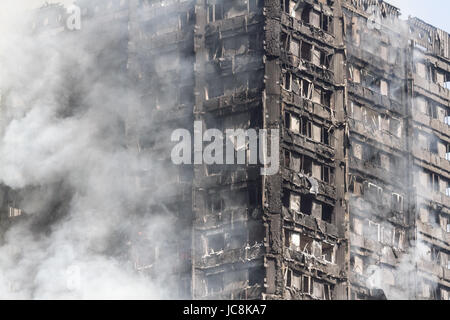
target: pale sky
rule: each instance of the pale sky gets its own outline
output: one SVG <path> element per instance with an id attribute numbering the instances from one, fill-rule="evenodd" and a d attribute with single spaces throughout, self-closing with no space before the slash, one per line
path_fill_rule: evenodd
<path id="1" fill-rule="evenodd" d="M 428 23 L 445 31 L 450 33 L 450 0 L 387 0 L 387 2 L 401 9 L 402 14 L 402 18 L 405 19 L 410 15 L 415 16 Z"/>
<path id="2" fill-rule="evenodd" d="M 387 0 L 387 2 L 401 9 L 403 19 L 406 19 L 410 15 L 418 17 L 426 22 L 450 33 L 450 0 Z M 37 7 L 46 2 L 58 2 L 66 4 L 73 3 L 74 0 L 13 0 L 15 1 L 22 1 L 30 3 L 30 7 Z"/>

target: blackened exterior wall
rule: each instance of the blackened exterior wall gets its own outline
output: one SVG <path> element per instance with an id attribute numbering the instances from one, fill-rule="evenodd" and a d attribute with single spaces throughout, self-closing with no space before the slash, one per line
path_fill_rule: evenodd
<path id="1" fill-rule="evenodd" d="M 170 163 L 170 150 L 163 140 L 176 128 L 186 128 L 194 135 L 209 129 L 280 129 L 280 172 L 272 176 L 261 176 L 259 165 L 195 165 L 172 168 L 174 180 L 166 182 L 172 192 L 161 189 L 160 202 L 136 209 L 137 215 L 150 213 L 153 207 L 164 206 L 176 217 L 179 232 L 171 245 L 176 247 L 183 263 L 174 272 L 173 281 L 180 281 L 180 296 L 197 299 L 216 298 L 247 299 L 366 299 L 394 298 L 448 299 L 450 287 L 449 254 L 450 104 L 450 60 L 449 35 L 417 19 L 399 20 L 399 9 L 380 1 L 308 0 L 237 0 L 135 1 L 115 1 L 118 10 L 106 15 L 109 1 L 96 1 L 97 7 L 81 2 L 84 26 L 105 38 L 99 26 L 109 19 L 120 21 L 108 35 L 117 40 L 118 67 L 125 75 L 130 89 L 141 93 L 141 101 L 130 101 L 124 133 L 131 151 L 163 167 Z M 144 169 L 136 174 L 136 192 L 147 192 L 161 183 Z M 146 273 L 146 266 L 136 262 L 136 270 Z M 195 145 L 192 153 L 202 153 L 202 146 Z M 203 124 L 194 128 L 194 120 Z"/>

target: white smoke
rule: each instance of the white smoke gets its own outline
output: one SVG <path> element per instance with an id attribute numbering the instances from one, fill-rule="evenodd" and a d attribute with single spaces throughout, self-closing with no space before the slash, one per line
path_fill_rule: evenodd
<path id="1" fill-rule="evenodd" d="M 402 250 L 386 244 L 381 251 L 374 254 L 369 264 L 365 266 L 364 274 L 367 287 L 371 289 L 382 289 L 387 299 L 404 300 L 416 298 L 421 289 L 422 280 L 419 276 L 418 265 L 423 263 L 431 255 L 430 248 L 423 236 L 415 229 L 406 234 Z M 390 168 L 392 179 L 402 179 L 409 174 L 414 178 L 414 186 L 416 190 L 416 199 L 412 198 L 413 203 L 408 204 L 405 196 L 404 211 L 405 215 L 409 207 L 418 213 L 420 207 L 427 205 L 422 197 L 432 198 L 436 191 L 431 189 L 429 185 L 420 181 L 422 171 L 419 167 L 410 168 L 404 165 L 400 165 L 395 168 Z M 381 18 L 379 11 L 375 6 L 367 10 L 375 13 L 375 27 L 388 26 L 387 30 L 396 30 L 386 34 L 389 39 L 390 52 L 391 56 L 395 51 L 396 46 L 408 45 L 406 41 L 402 44 L 397 37 L 396 31 L 403 37 L 409 36 L 409 30 L 406 22 L 398 19 Z M 370 220 L 379 224 L 379 230 L 392 230 L 395 226 L 387 220 L 381 220 L 373 213 L 378 211 L 381 216 L 388 216 L 390 209 L 382 210 L 365 201 L 364 215 Z M 378 54 L 383 44 L 378 34 L 370 32 L 361 36 L 363 49 L 374 54 Z M 396 67 L 401 68 L 409 58 L 415 62 L 420 61 L 421 55 L 415 52 L 413 57 L 407 57 L 404 54 L 405 50 L 401 50 L 402 54 L 387 57 L 396 61 Z M 438 285 L 438 277 L 430 275 L 427 283 L 431 291 L 435 290 Z M 389 90 L 392 93 L 403 89 L 402 81 L 397 83 L 391 82 Z M 421 148 L 425 149 L 429 146 L 420 146 L 420 141 L 411 137 L 406 137 L 414 148 Z M 395 267 L 390 267 L 384 260 L 396 262 Z M 370 168 L 366 171 L 377 177 L 377 171 L 371 172 Z M 351 200 L 350 206 L 357 205 L 356 200 Z M 405 132 L 402 132 L 402 139 L 405 139 Z M 372 238 L 377 238 L 377 235 L 372 235 Z M 415 240 L 408 240 L 413 236 Z M 417 216 L 411 219 L 418 219 Z M 386 207 L 389 208 L 389 202 Z"/>
<path id="2" fill-rule="evenodd" d="M 150 192 L 145 194 L 136 192 L 135 181 L 132 177 L 140 168 L 140 158 L 127 147 L 123 127 L 127 120 L 127 107 L 139 99 L 139 94 L 123 85 L 127 82 L 120 74 L 103 76 L 104 71 L 96 65 L 96 57 L 85 47 L 94 39 L 71 41 L 44 34 L 30 35 L 31 13 L 28 9 L 35 6 L 36 1 L 14 1 L 0 2 L 0 67 L 2 74 L 0 81 L 0 189 L 16 190 L 20 196 L 17 204 L 26 214 L 26 219 L 19 219 L 0 234 L 0 297 L 8 299 L 138 299 L 174 298 L 176 289 L 168 280 L 176 262 L 168 256 L 159 261 L 167 261 L 158 267 L 156 280 L 137 272 L 132 263 L 135 236 L 141 235 L 149 244 L 148 252 L 166 244 L 174 230 L 165 210 L 153 211 L 148 209 L 157 198 Z M 136 211 L 143 208 L 144 215 L 137 215 Z M 72 105 L 74 92 L 79 94 Z"/>

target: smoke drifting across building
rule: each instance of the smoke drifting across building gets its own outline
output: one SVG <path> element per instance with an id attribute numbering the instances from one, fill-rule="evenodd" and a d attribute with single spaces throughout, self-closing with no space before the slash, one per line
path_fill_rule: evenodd
<path id="1" fill-rule="evenodd" d="M 67 31 L 65 9 L 55 4 L 41 8 L 27 25 L 32 32 L 22 50 L 32 49 L 37 66 L 18 54 L 27 77 L 14 76 L 14 58 L 6 61 L 11 77 L 1 81 L 1 132 L 2 233 L 0 289 L 3 295 L 31 298 L 50 297 L 62 292 L 69 297 L 92 297 L 91 290 L 101 289 L 97 295 L 109 297 L 112 285 L 118 296 L 151 298 L 312 299 L 448 299 L 450 284 L 450 162 L 450 92 L 450 35 L 416 18 L 401 21 L 399 9 L 379 0 L 303 0 L 157 0 L 77 1 L 81 11 L 81 30 Z M 205 129 L 280 129 L 280 172 L 273 176 L 260 176 L 260 165 L 172 165 L 170 134 L 179 127 L 194 133 L 194 121 L 201 121 Z M 50 279 L 49 270 L 58 271 L 80 266 L 80 286 L 67 286 L 66 279 Z M 235 146 L 236 152 L 249 146 Z"/>

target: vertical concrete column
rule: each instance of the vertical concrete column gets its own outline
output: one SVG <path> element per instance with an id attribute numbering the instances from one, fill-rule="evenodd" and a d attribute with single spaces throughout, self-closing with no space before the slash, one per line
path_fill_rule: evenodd
<path id="1" fill-rule="evenodd" d="M 334 2 L 333 14 L 335 43 L 334 44 L 336 48 L 334 56 L 333 66 L 336 88 L 333 96 L 334 102 L 334 110 L 337 126 L 335 130 L 335 148 L 336 152 L 335 161 L 335 182 L 337 198 L 335 209 L 335 221 L 340 236 L 342 240 L 338 248 L 336 256 L 337 262 L 341 269 L 341 273 L 344 279 L 335 286 L 334 297 L 339 300 L 349 299 L 349 289 L 348 274 L 350 267 L 350 225 L 348 201 L 347 187 L 348 177 L 348 154 L 349 150 L 347 142 L 348 138 L 347 108 L 346 81 L 346 70 L 345 37 L 343 25 L 344 21 L 342 7 L 342 0 Z"/>

